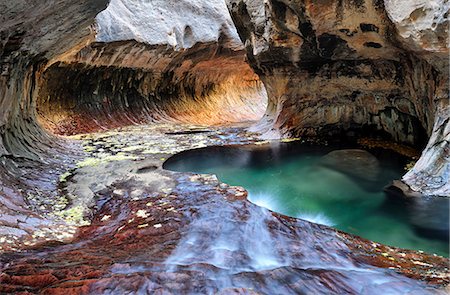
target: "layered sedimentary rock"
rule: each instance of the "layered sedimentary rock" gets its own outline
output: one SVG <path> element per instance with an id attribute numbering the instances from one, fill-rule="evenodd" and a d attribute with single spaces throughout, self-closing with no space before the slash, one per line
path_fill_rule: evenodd
<path id="1" fill-rule="evenodd" d="M 81 154 L 64 140 L 50 135 L 44 129 L 61 134 L 71 134 L 156 120 L 193 121 L 197 123 L 225 124 L 231 122 L 258 118 L 264 111 L 264 90 L 257 77 L 245 61 L 245 55 L 224 3 L 217 1 L 211 3 L 183 1 L 85 1 L 74 3 L 61 0 L 48 3 L 38 3 L 34 1 L 0 1 L 1 20 L 0 31 L 0 61 L 1 65 L 0 88 L 0 194 L 1 198 L 0 233 L 5 236 L 15 236 L 18 246 L 33 237 L 33 243 L 48 235 L 57 240 L 65 240 L 74 229 L 63 222 L 46 216 L 57 208 L 63 208 L 68 204 L 58 204 L 58 179 Z M 182 40 L 172 38 L 181 30 Z M 215 20 L 205 23 L 205 19 Z"/>
<path id="2" fill-rule="evenodd" d="M 424 253 L 390 247 L 340 232 L 328 227 L 273 213 L 248 201 L 245 189 L 220 183 L 216 176 L 174 172 L 164 169 L 164 160 L 182 150 L 214 145 L 264 143 L 256 134 L 247 133 L 243 128 L 212 128 L 207 132 L 192 135 L 188 132 L 192 126 L 151 124 L 144 126 L 130 126 L 121 130 L 90 134 L 82 137 L 89 155 L 67 179 L 65 189 L 77 188 L 78 197 L 74 202 L 77 206 L 90 188 L 95 196 L 89 200 L 92 204 L 90 214 L 85 215 L 89 225 L 81 227 L 72 241 L 64 244 L 51 242 L 20 252 L 11 252 L 0 255 L 0 293 L 75 294 L 302 294 L 375 294 L 380 290 L 388 294 L 447 294 L 443 288 L 449 283 L 448 259 Z M 249 161 L 248 153 L 243 152 L 230 161 Z M 117 150 L 123 154 L 118 161 Z"/>
<path id="3" fill-rule="evenodd" d="M 41 122 L 57 133 L 74 133 L 150 120 L 191 120 L 198 117 L 201 123 L 224 123 L 224 116 L 230 116 L 231 120 L 253 119 L 259 110 L 264 91 L 257 77 L 244 61 L 244 52 L 239 45 L 222 1 L 112 1 L 107 11 L 98 17 L 98 35 L 96 40 L 90 27 L 96 14 L 107 5 L 102 1 L 0 1 L 2 16 L 0 27 L 2 75 L 0 79 L 0 235 L 0 293 L 29 293 L 78 294 L 164 292 L 242 293 L 265 292 L 360 293 L 375 292 L 380 289 L 435 293 L 448 283 L 447 260 L 441 257 L 396 249 L 337 232 L 330 228 L 274 214 L 247 202 L 245 190 L 219 183 L 215 177 L 173 173 L 162 169 L 163 160 L 181 150 L 211 145 L 258 143 L 257 134 L 249 134 L 240 129 L 215 129 L 203 136 L 189 136 L 198 129 L 179 132 L 180 126 L 147 126 L 84 137 L 85 159 L 78 155 L 81 149 L 45 134 L 36 122 L 36 103 Z M 403 134 L 394 126 L 391 133 L 412 141 L 420 141 L 420 129 L 410 116 L 400 116 L 414 136 Z M 274 60 L 286 61 L 283 54 L 275 53 Z M 427 69 L 432 66 L 417 57 L 420 65 Z M 419 122 L 433 120 L 421 113 Z M 211 117 L 201 117 L 213 111 L 217 112 Z M 387 75 L 381 66 L 380 78 Z M 217 111 L 219 107 L 227 110 L 224 114 Z M 78 156 L 77 166 L 70 164 Z M 267 65 L 276 69 L 277 63 Z"/>
<path id="4" fill-rule="evenodd" d="M 97 13 L 106 8 L 107 1 L 69 1 L 63 0 L 43 1 L 19 0 L 17 1 L 0 1 L 0 66 L 1 70 L 0 77 L 0 221 L 1 251 L 5 250 L 5 245 L 10 245 L 9 249 L 16 249 L 23 239 L 41 235 L 38 239 L 43 240 L 42 232 L 47 231 L 52 239 L 67 238 L 67 232 L 70 228 L 65 222 L 50 220 L 41 212 L 48 211 L 48 207 L 58 193 L 56 183 L 59 174 L 64 172 L 76 153 L 63 154 L 63 149 L 68 149 L 64 142 L 48 135 L 36 122 L 36 102 L 40 86 L 40 77 L 47 64 L 71 48 L 87 44 L 93 37 L 92 24 Z M 40 208 L 32 207 L 29 201 L 33 198 L 45 199 Z M 15 246 L 11 241 L 16 241 Z"/>
<path id="5" fill-rule="evenodd" d="M 434 1 L 385 1 L 386 9 L 390 18 L 396 26 L 397 31 L 400 36 L 398 39 L 404 47 L 410 50 L 431 64 L 435 70 L 439 72 L 440 83 L 433 94 L 434 104 L 434 119 L 431 136 L 422 156 L 413 169 L 405 175 L 404 181 L 410 185 L 413 191 L 419 191 L 425 194 L 450 196 L 450 183 L 449 179 L 450 171 L 450 116 L 449 79 L 449 20 L 450 2 L 442 0 Z"/>
<path id="6" fill-rule="evenodd" d="M 268 93 L 269 105 L 264 119 L 258 127 L 269 136 L 280 133 L 301 136 L 331 135 L 335 133 L 355 131 L 386 136 L 396 141 L 423 147 L 430 136 L 431 138 L 421 158 L 413 170 L 404 177 L 404 181 L 414 190 L 429 195 L 450 196 L 449 173 L 450 169 L 449 148 L 448 44 L 448 3 L 444 1 L 423 2 L 419 1 L 290 1 L 278 0 L 264 1 L 228 0 L 228 5 L 239 33 L 246 47 L 250 63 L 265 85 Z"/>
<path id="7" fill-rule="evenodd" d="M 261 83 L 245 60 L 245 52 L 233 25 L 225 4 L 221 1 L 137 1 L 113 0 L 105 11 L 98 15 L 96 41 L 79 50 L 73 50 L 46 71 L 43 79 L 45 83 L 39 97 L 38 109 L 41 116 L 41 122 L 57 133 L 70 134 L 114 126 L 159 120 L 171 120 L 194 123 L 220 124 L 260 119 L 265 109 L 265 92 Z"/>
<path id="8" fill-rule="evenodd" d="M 39 76 L 48 61 L 57 57 L 72 48 L 88 41 L 92 36 L 91 26 L 97 13 L 105 9 L 108 1 L 78 1 L 77 3 L 61 0 L 48 3 L 33 1 L 22 0 L 18 1 L 0 1 L 1 18 L 0 33 L 1 38 L 0 51 L 1 74 L 0 79 L 0 155 L 12 154 L 30 157 L 38 158 L 37 151 L 47 148 L 41 145 L 45 140 L 45 136 L 37 125 L 35 119 L 35 106 L 39 85 Z"/>

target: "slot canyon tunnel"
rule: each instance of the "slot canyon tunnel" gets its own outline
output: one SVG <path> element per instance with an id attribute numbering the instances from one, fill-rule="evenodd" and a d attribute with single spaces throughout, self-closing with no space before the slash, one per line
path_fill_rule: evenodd
<path id="1" fill-rule="evenodd" d="M 358 142 L 358 148 L 391 150 L 410 162 L 407 172 L 384 187 L 388 200 L 405 202 L 416 208 L 427 208 L 431 213 L 416 218 L 423 231 L 432 231 L 428 224 L 438 205 L 447 209 L 450 195 L 450 128 L 448 15 L 450 4 L 447 0 L 419 1 L 393 0 L 291 0 L 94 0 L 67 1 L 0 0 L 0 275 L 0 293 L 29 294 L 331 294 L 373 294 L 383 290 L 388 294 L 446 294 L 450 280 L 448 256 L 390 246 L 330 227 L 268 210 L 249 201 L 247 188 L 223 183 L 215 175 L 171 171 L 162 166 L 174 155 L 216 147 L 276 147 L 296 141 L 325 145 L 338 142 Z M 245 150 L 231 161 L 249 161 Z M 443 226 L 448 244 L 448 224 Z"/>

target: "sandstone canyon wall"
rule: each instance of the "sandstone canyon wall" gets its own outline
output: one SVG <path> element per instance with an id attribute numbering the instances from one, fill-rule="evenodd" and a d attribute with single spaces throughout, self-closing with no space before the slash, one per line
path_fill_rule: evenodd
<path id="1" fill-rule="evenodd" d="M 223 124 L 258 119 L 264 114 L 266 99 L 262 84 L 245 61 L 245 52 L 223 1 L 160 1 L 112 0 L 108 8 L 96 17 L 97 33 L 95 42 L 69 53 L 46 71 L 38 105 L 42 123 L 58 134 L 72 134 L 96 129 L 159 120 L 211 124 Z"/>
<path id="2" fill-rule="evenodd" d="M 179 174 L 162 169 L 164 159 L 181 150 L 207 145 L 262 143 L 243 131 L 216 132 L 206 141 L 177 131 L 178 126 L 148 126 L 135 133 L 107 134 L 89 142 L 83 156 L 77 143 L 50 134 L 72 134 L 137 123 L 159 121 L 223 124 L 258 118 L 265 111 L 266 87 L 270 105 L 257 128 L 268 136 L 332 135 L 336 132 L 383 132 L 397 141 L 420 146 L 430 139 L 422 157 L 404 180 L 413 189 L 427 195 L 448 195 L 449 153 L 447 13 L 449 2 L 442 0 L 424 2 L 392 1 L 321 0 L 317 1 L 229 0 L 228 5 L 245 47 L 239 38 L 223 0 L 110 0 L 48 0 L 0 0 L 0 253 L 0 288 L 5 292 L 102 293 L 174 290 L 178 292 L 229 293 L 255 292 L 257 287 L 268 293 L 280 292 L 280 282 L 298 292 L 362 293 L 386 287 L 417 292 L 429 290 L 427 284 L 395 275 L 394 271 L 444 286 L 448 285 L 447 260 L 436 256 L 391 248 L 339 232 L 330 228 L 270 212 L 250 203 L 243 189 L 222 184 L 215 177 Z M 65 210 L 83 218 L 83 211 L 74 210 L 70 200 L 81 199 L 79 194 L 67 197 L 67 181 L 97 200 L 92 226 L 78 227 L 54 212 Z M 99 155 L 106 140 L 115 141 L 110 149 L 123 149 L 129 143 L 134 157 L 94 167 L 74 165 L 79 161 L 90 163 L 93 149 Z M 284 269 L 242 269 L 249 260 L 258 261 L 275 248 L 279 248 L 290 264 Z M 215 243 L 227 238 L 226 232 L 249 252 L 226 251 L 226 272 L 203 257 L 225 257 Z M 190 256 L 192 252 L 202 259 L 188 265 L 181 258 L 178 273 L 161 264 L 172 252 L 176 257 L 178 247 Z M 230 269 L 239 270 L 231 275 L 236 282 L 248 282 L 249 289 L 228 289 Z M 262 255 L 252 247 L 268 237 L 271 242 Z M 134 150 L 133 145 L 153 149 L 149 155 Z M 200 244 L 192 244 L 189 233 L 200 234 Z M 134 268 L 129 257 L 142 264 Z M 90 190 L 91 183 L 104 187 Z M 180 184 L 173 192 L 172 187 L 177 180 Z"/>
<path id="3" fill-rule="evenodd" d="M 245 61 L 245 54 L 224 2 L 220 1 L 110 1 L 37 1 L 31 0 L 9 1 L 0 1 L 1 20 L 0 29 L 0 48 L 0 236 L 14 236 L 18 245 L 31 236 L 39 241 L 52 232 L 55 240 L 64 240 L 68 231 L 67 224 L 50 216 L 56 207 L 65 207 L 57 202 L 61 192 L 58 187 L 59 177 L 72 168 L 80 155 L 79 147 L 74 148 L 75 143 L 50 134 L 73 134 L 156 120 L 216 124 L 225 124 L 237 121 L 258 119 L 265 111 L 265 91 L 260 81 Z M 6 248 L 13 249 L 12 243 Z"/>
<path id="4" fill-rule="evenodd" d="M 47 136 L 36 123 L 35 117 L 36 104 L 40 83 L 40 75 L 47 63 L 72 48 L 88 42 L 93 32 L 91 26 L 97 13 L 106 8 L 108 1 L 91 1 L 85 0 L 75 2 L 62 0 L 49 2 L 24 0 L 16 1 L 0 1 L 1 17 L 0 34 L 1 38 L 0 49 L 0 63 L 1 67 L 0 84 L 0 155 L 13 155 L 39 159 L 38 154 L 46 149 Z"/>
<path id="5" fill-rule="evenodd" d="M 47 230 L 61 233 L 61 229 L 68 229 L 64 223 L 49 220 L 45 213 L 47 205 L 55 202 L 58 191 L 56 185 L 58 175 L 65 172 L 74 155 L 67 147 L 65 142 L 47 133 L 37 122 L 36 105 L 42 83 L 41 77 L 47 65 L 71 49 L 84 46 L 93 40 L 94 34 L 92 25 L 97 14 L 106 8 L 108 1 L 72 1 L 62 0 L 48 1 L 18 0 L 16 1 L 0 1 L 0 66 L 1 70 L 0 77 L 0 234 L 2 241 L 0 248 L 13 250 L 27 238 L 34 236 L 43 230 Z M 47 199 L 41 204 L 42 208 L 36 208 L 30 199 L 35 198 Z M 6 247 L 6 239 L 13 237 L 17 244 Z M 42 237 L 37 239 L 43 241 Z"/>
<path id="6" fill-rule="evenodd" d="M 269 136 L 279 133 L 297 136 L 313 136 L 355 131 L 367 134 L 383 134 L 396 141 L 422 147 L 430 139 L 420 159 L 415 166 L 403 179 L 413 190 L 428 195 L 450 196 L 449 176 L 450 172 L 449 133 L 448 15 L 449 1 L 404 1 L 396 0 L 376 1 L 369 0 L 355 1 L 346 0 L 304 1 L 272 0 L 268 1 L 228 0 L 229 10 L 247 50 L 250 63 L 265 85 L 268 93 L 269 105 L 259 129 Z"/>

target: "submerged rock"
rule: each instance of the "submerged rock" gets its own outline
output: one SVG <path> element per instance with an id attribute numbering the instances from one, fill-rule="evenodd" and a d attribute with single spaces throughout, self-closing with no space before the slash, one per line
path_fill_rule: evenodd
<path id="1" fill-rule="evenodd" d="M 316 127 L 330 125 L 340 127 L 369 124 L 392 135 L 396 140 L 414 143 L 420 142 L 423 130 L 430 131 L 439 99 L 445 111 L 446 80 L 418 55 L 412 55 L 396 42 L 394 26 L 388 21 L 380 1 L 228 1 L 256 73 L 248 66 L 243 48 L 236 45 L 232 26 L 222 1 L 140 1 L 112 0 L 109 10 L 97 18 L 100 26 L 97 40 L 93 26 L 95 15 L 107 7 L 108 1 L 59 1 L 0 0 L 0 187 L 0 224 L 8 236 L 0 238 L 0 293 L 85 294 L 118 293 L 217 293 L 235 288 L 239 291 L 256 290 L 262 293 L 373 293 L 381 290 L 438 294 L 449 283 L 447 259 L 383 246 L 321 226 L 271 213 L 247 202 L 243 189 L 222 186 L 212 177 L 199 177 L 190 182 L 190 175 L 171 173 L 160 168 L 165 158 L 182 150 L 205 145 L 252 142 L 243 130 L 228 130 L 227 134 L 189 135 L 166 135 L 181 129 L 156 124 L 83 137 L 87 157 L 81 155 L 81 147 L 60 142 L 43 130 L 42 126 L 61 134 L 71 134 L 145 122 L 194 120 L 198 123 L 225 123 L 259 117 L 265 92 L 258 75 L 268 87 L 270 98 L 265 126 L 300 134 L 315 133 Z M 429 161 L 419 161 L 416 168 L 441 175 L 432 186 L 447 182 L 445 163 L 436 159 L 447 146 L 448 113 L 442 112 L 441 120 L 436 120 L 436 144 L 430 145 L 436 169 L 427 171 Z M 155 20 L 159 35 L 140 26 L 151 26 Z M 173 11 L 189 12 L 186 17 L 170 17 Z M 209 12 L 206 23 L 198 20 L 205 10 Z M 72 167 L 70 178 L 57 179 Z M 68 225 L 75 217 L 85 222 Z M 159 12 L 169 19 L 159 20 Z M 67 204 L 69 199 L 83 204 Z M 233 118 L 227 122 L 224 113 Z M 137 144 L 125 146 L 134 139 Z M 69 192 L 80 196 L 66 196 Z"/>
<path id="2" fill-rule="evenodd" d="M 405 194 L 403 190 L 409 191 L 404 184 L 398 181 L 394 181 L 393 184 L 385 188 L 385 192 L 389 198 L 389 202 L 395 202 L 401 206 L 401 210 L 408 212 L 409 222 L 417 233 L 427 238 L 443 240 L 449 242 L 450 226 L 449 214 L 450 210 L 450 197 L 423 197 L 419 194 L 412 192 Z"/>
<path id="3" fill-rule="evenodd" d="M 346 150 L 339 150 L 331 152 L 321 158 L 319 164 L 331 169 L 335 170 L 355 178 L 373 182 L 377 181 L 380 173 L 380 164 L 376 157 L 367 151 L 355 149 L 348 149 Z"/>
<path id="4" fill-rule="evenodd" d="M 383 1 L 337 1 L 278 1 L 226 0 L 241 38 L 246 46 L 249 62 L 264 83 L 268 93 L 269 105 L 259 130 L 268 134 L 278 131 L 296 136 L 328 136 L 350 130 L 392 137 L 397 142 L 406 143 L 422 148 L 430 137 L 428 145 L 415 167 L 402 179 L 412 189 L 425 195 L 450 196 L 450 181 L 449 132 L 450 124 L 448 24 L 449 4 L 443 0 L 421 1 L 387 0 Z"/>
<path id="5" fill-rule="evenodd" d="M 450 227 L 449 226 L 450 198 L 443 198 L 430 197 L 426 198 L 409 198 L 408 207 L 411 223 L 415 228 L 417 232 L 423 236 L 431 238 L 443 240 L 449 242 Z"/>
<path id="6" fill-rule="evenodd" d="M 417 292 L 424 294 L 443 294 L 442 286 L 448 284 L 447 259 L 427 254 L 384 246 L 322 226 L 276 214 L 255 205 L 245 199 L 246 192 L 242 188 L 222 185 L 214 176 L 170 172 L 161 168 L 166 158 L 182 149 L 192 148 L 191 135 L 170 135 L 177 141 L 171 141 L 168 134 L 180 126 L 151 125 L 126 128 L 118 132 L 109 132 L 86 136 L 83 141 L 93 157 L 102 157 L 104 152 L 96 153 L 104 146 L 98 143 L 110 142 L 110 150 L 119 150 L 126 144 L 140 145 L 151 144 L 152 153 L 137 149 L 127 149 L 125 159 L 113 161 L 114 165 L 103 167 L 104 173 L 99 173 L 100 165 L 78 167 L 74 172 L 76 176 L 65 181 L 71 187 L 91 187 L 95 196 L 91 200 L 94 204 L 89 213 L 90 225 L 79 228 L 75 238 L 65 244 L 50 242 L 16 253 L 3 253 L 0 257 L 0 293 L 14 293 L 25 292 L 51 294 L 160 293 L 224 293 L 235 289 L 244 292 L 296 294 L 306 292 L 314 294 L 343 293 L 371 293 L 381 288 L 386 292 L 398 293 Z M 239 129 L 220 129 L 220 131 L 197 135 L 209 145 L 215 145 L 252 143 L 251 135 Z M 109 179 L 107 187 L 94 186 L 107 173 Z M 151 180 L 159 178 L 165 182 L 164 188 Z M 152 170 L 139 173 L 139 169 L 152 165 Z M 78 198 L 82 199 L 87 192 L 81 188 Z M 139 199 L 131 196 L 136 190 L 140 190 Z M 129 157 L 138 158 L 130 162 Z"/>

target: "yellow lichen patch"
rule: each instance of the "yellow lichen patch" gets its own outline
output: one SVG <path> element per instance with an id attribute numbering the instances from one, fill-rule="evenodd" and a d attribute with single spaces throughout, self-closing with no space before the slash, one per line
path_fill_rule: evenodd
<path id="1" fill-rule="evenodd" d="M 68 177 L 69 177 L 73 174 L 72 173 L 68 171 L 66 172 L 60 176 L 59 181 L 62 183 L 66 182 Z"/>
<path id="2" fill-rule="evenodd" d="M 130 146 L 128 147 L 122 148 L 121 150 L 125 152 L 130 152 L 140 150 L 144 149 L 143 148 L 142 146 Z"/>
<path id="3" fill-rule="evenodd" d="M 85 208 L 81 206 L 76 206 L 69 209 L 63 211 L 57 212 L 55 214 L 60 217 L 67 221 L 70 224 L 82 226 L 88 225 L 91 223 L 88 221 L 84 220 L 84 214 Z"/>
<path id="4" fill-rule="evenodd" d="M 97 149 L 93 146 L 87 145 L 85 146 L 83 146 L 83 150 L 88 153 L 93 152 Z"/>
<path id="5" fill-rule="evenodd" d="M 82 140 L 87 138 L 88 136 L 85 134 L 77 134 L 79 135 L 74 135 L 68 136 L 66 137 L 74 140 Z"/>
<path id="6" fill-rule="evenodd" d="M 77 168 L 89 167 L 93 167 L 98 165 L 101 164 L 110 162 L 115 161 L 134 160 L 139 158 L 138 157 L 130 155 L 128 155 L 124 153 L 119 153 L 115 155 L 111 155 L 106 153 L 104 153 L 95 157 L 91 157 L 87 158 L 80 162 L 76 163 Z"/>
<path id="7" fill-rule="evenodd" d="M 87 158 L 80 162 L 79 162 L 76 164 L 77 168 L 90 167 L 96 166 L 100 164 L 101 163 L 101 159 L 95 158 Z"/>
<path id="8" fill-rule="evenodd" d="M 404 169 L 406 170 L 404 171 L 408 171 L 412 170 L 415 165 L 417 161 L 415 160 L 410 161 L 407 165 L 406 165 Z"/>
<path id="9" fill-rule="evenodd" d="M 102 158 L 101 160 L 104 162 L 118 161 L 129 160 L 134 160 L 138 158 L 136 156 L 128 155 L 124 153 L 119 153 L 115 155 L 110 155 Z"/>

